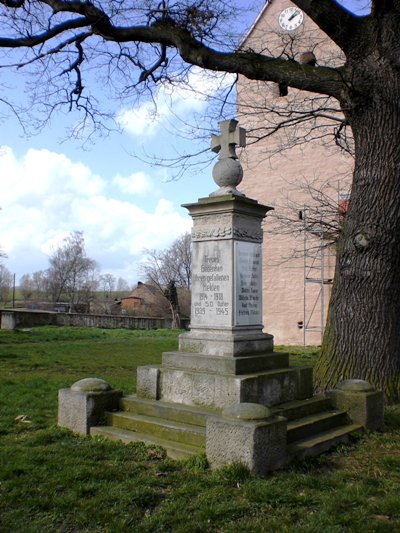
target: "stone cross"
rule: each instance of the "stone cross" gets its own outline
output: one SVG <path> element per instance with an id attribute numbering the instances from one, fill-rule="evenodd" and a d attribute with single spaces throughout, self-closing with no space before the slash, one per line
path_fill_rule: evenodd
<path id="1" fill-rule="evenodd" d="M 228 158 L 238 159 L 238 157 L 235 150 L 236 146 L 245 147 L 246 145 L 246 131 L 244 128 L 238 127 L 238 121 L 233 119 L 229 120 L 219 122 L 221 134 L 217 135 L 212 134 L 211 149 L 214 152 L 219 153 L 219 159 Z"/>

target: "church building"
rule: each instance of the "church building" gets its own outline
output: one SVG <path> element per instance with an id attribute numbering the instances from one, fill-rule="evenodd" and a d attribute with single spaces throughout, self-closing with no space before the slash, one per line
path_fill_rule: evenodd
<path id="1" fill-rule="evenodd" d="M 265 331 L 274 335 L 276 344 L 320 344 L 322 338 L 334 272 L 335 248 L 333 234 L 337 229 L 343 216 L 350 188 L 353 163 L 351 155 L 351 133 L 347 132 L 337 102 L 323 95 L 304 92 L 271 82 L 251 81 L 241 76 L 238 85 L 237 105 L 239 122 L 247 131 L 247 146 L 241 157 L 245 177 L 238 188 L 248 196 L 274 208 L 264 222 L 263 267 L 263 316 Z M 340 51 L 316 25 L 294 4 L 287 0 L 269 0 L 266 4 L 241 45 L 243 49 L 252 49 L 274 57 L 280 57 L 304 64 L 334 66 L 343 62 Z"/>

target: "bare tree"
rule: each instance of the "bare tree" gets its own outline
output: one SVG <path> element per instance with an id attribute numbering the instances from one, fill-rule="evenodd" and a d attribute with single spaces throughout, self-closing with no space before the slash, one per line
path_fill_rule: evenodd
<path id="1" fill-rule="evenodd" d="M 8 257 L 7 256 L 7 255 L 0 247 L 0 261 L 4 258 Z M 0 101 L 1 103 L 1 98 Z M 1 211 L 1 207 L 0 209 Z"/>
<path id="2" fill-rule="evenodd" d="M 32 274 L 32 279 L 34 290 L 34 294 L 36 298 L 40 298 L 47 297 L 49 290 L 49 280 L 46 271 L 37 271 Z"/>
<path id="3" fill-rule="evenodd" d="M 125 293 L 129 291 L 130 291 L 130 287 L 128 283 L 124 278 L 120 277 L 119 277 L 117 281 L 116 290 L 121 293 Z"/>
<path id="4" fill-rule="evenodd" d="M 100 276 L 100 280 L 99 281 L 103 291 L 104 295 L 106 298 L 110 298 L 112 293 L 115 289 L 116 285 L 116 281 L 115 276 L 109 273 L 107 273 Z"/>
<path id="5" fill-rule="evenodd" d="M 168 301 L 173 321 L 173 327 L 180 327 L 180 312 L 179 292 L 189 292 L 191 284 L 191 241 L 190 234 L 186 233 L 174 241 L 170 247 L 163 251 L 151 250 L 145 250 L 146 256 L 146 261 L 142 266 L 142 271 L 149 282 L 158 288 Z M 182 293 L 181 298 L 187 303 L 187 298 L 184 298 Z"/>
<path id="6" fill-rule="evenodd" d="M 1 0 L 1 27 L 0 48 L 4 49 L 2 64 L 36 71 L 42 83 L 33 82 L 31 86 L 32 106 L 38 106 L 47 116 L 64 104 L 72 110 L 83 110 L 83 126 L 90 120 L 95 126 L 103 116 L 96 108 L 96 94 L 90 82 L 89 69 L 95 69 L 97 79 L 103 84 L 104 80 L 122 97 L 132 95 L 138 82 L 150 90 L 158 83 L 170 83 L 186 79 L 191 65 L 217 72 L 235 73 L 261 83 L 272 82 L 290 93 L 293 88 L 337 102 L 345 120 L 338 126 L 338 135 L 349 127 L 354 141 L 355 167 L 350 201 L 338 248 L 336 272 L 322 354 L 316 369 L 317 383 L 323 387 L 335 386 L 340 378 L 358 376 L 385 390 L 387 398 L 394 401 L 400 400 L 400 305 L 398 275 L 400 268 L 400 210 L 397 202 L 400 197 L 400 83 L 398 30 L 400 23 L 400 2 L 396 0 L 371 0 L 371 13 L 363 17 L 356 17 L 334 0 L 292 0 L 327 36 L 340 51 L 343 58 L 334 64 L 306 62 L 266 49 L 259 52 L 239 46 L 230 29 L 239 15 L 230 2 L 218 1 L 146 2 L 43 0 Z M 327 100 L 325 106 L 329 109 L 332 102 Z"/>
<path id="7" fill-rule="evenodd" d="M 0 304 L 6 305 L 10 301 L 13 285 L 13 275 L 4 265 L 0 264 Z"/>
<path id="8" fill-rule="evenodd" d="M 34 292 L 34 283 L 31 275 L 29 274 L 25 274 L 20 278 L 19 283 L 19 289 L 24 299 L 24 300 L 28 300 L 33 296 Z"/>
<path id="9" fill-rule="evenodd" d="M 287 189 L 298 194 L 291 195 L 295 197 L 306 198 L 306 202 L 293 201 L 289 196 L 279 205 L 275 205 L 275 209 L 271 214 L 265 230 L 272 234 L 291 235 L 297 238 L 298 245 L 291 250 L 289 256 L 283 258 L 284 261 L 295 257 L 303 257 L 304 253 L 303 241 L 305 230 L 311 237 L 315 235 L 315 248 L 320 247 L 322 242 L 323 247 L 334 247 L 339 241 L 349 203 L 350 192 L 347 188 L 343 189 L 338 187 L 338 183 L 333 183 L 329 181 L 323 182 L 320 178 L 312 180 L 300 180 L 295 183 L 287 183 Z"/>
<path id="10" fill-rule="evenodd" d="M 172 328 L 176 329 L 181 327 L 181 315 L 177 288 L 174 280 L 170 280 L 168 284 L 164 291 L 164 295 L 168 301 L 170 307 L 172 318 Z"/>
<path id="11" fill-rule="evenodd" d="M 80 280 L 77 285 L 76 298 L 76 304 L 81 304 L 86 313 L 87 309 L 88 311 L 90 301 L 94 298 L 99 286 L 99 276 L 97 264 L 94 260 L 89 260 L 85 259 L 88 261 L 86 270 L 79 276 Z"/>
<path id="12" fill-rule="evenodd" d="M 53 302 L 57 302 L 62 298 L 66 298 L 70 304 L 71 311 L 77 303 L 87 303 L 89 297 L 97 287 L 96 271 L 96 262 L 86 256 L 83 233 L 75 231 L 63 240 L 60 246 L 55 249 L 50 259 L 50 267 L 47 272 L 48 282 L 52 297 Z"/>
<path id="13" fill-rule="evenodd" d="M 27 300 L 34 298 L 37 299 L 44 299 L 48 297 L 49 291 L 49 282 L 48 271 L 38 271 L 31 274 L 26 274 L 22 275 L 19 281 L 19 288 L 24 299 Z"/>

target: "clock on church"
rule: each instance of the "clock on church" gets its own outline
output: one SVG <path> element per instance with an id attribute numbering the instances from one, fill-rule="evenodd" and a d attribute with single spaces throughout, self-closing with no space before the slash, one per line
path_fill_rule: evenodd
<path id="1" fill-rule="evenodd" d="M 302 11 L 298 8 L 293 6 L 294 7 L 289 7 L 283 10 L 280 14 L 278 20 L 281 28 L 288 31 L 292 31 L 298 28 L 302 24 L 304 16 Z"/>

